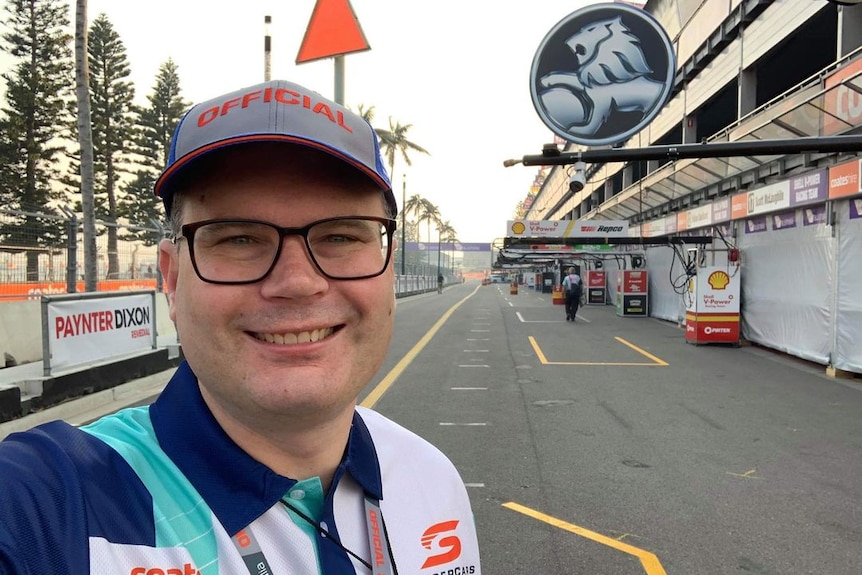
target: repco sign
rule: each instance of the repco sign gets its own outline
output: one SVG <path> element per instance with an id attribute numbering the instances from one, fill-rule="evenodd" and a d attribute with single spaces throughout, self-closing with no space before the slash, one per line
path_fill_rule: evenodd
<path id="1" fill-rule="evenodd" d="M 576 230 L 576 234 L 580 236 L 597 236 L 620 237 L 624 237 L 628 235 L 628 221 L 616 221 L 598 222 L 588 221 L 586 222 L 578 222 Z"/>

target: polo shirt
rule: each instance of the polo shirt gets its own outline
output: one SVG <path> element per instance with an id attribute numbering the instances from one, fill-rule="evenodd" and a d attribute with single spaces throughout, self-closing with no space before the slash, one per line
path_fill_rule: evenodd
<path id="1" fill-rule="evenodd" d="M 371 564 L 376 573 L 468 575 L 480 574 L 478 545 L 470 503 L 462 480 L 450 460 L 430 443 L 372 410 L 356 407 L 346 451 L 327 493 L 316 477 L 300 481 L 279 475 L 249 456 L 224 433 L 202 399 L 194 373 L 183 362 L 153 405 L 124 409 L 79 429 L 58 420 L 9 437 L 0 444 L 0 574 L 196 575 L 268 573 L 275 575 L 372 573 L 344 548 Z"/>

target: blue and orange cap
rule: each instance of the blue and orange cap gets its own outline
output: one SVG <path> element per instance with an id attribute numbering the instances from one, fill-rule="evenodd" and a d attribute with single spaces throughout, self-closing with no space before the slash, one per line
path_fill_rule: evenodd
<path id="1" fill-rule="evenodd" d="M 282 142 L 301 145 L 322 151 L 350 165 L 369 178 L 380 188 L 393 214 L 397 214 L 397 206 L 389 178 L 383 164 L 376 133 L 365 120 L 348 109 L 302 86 L 286 81 L 271 81 L 235 91 L 193 106 L 183 117 L 174 132 L 165 169 L 156 181 L 154 188 L 155 194 L 162 199 L 168 214 L 179 174 L 198 159 L 212 152 L 226 147 L 259 142 Z"/>

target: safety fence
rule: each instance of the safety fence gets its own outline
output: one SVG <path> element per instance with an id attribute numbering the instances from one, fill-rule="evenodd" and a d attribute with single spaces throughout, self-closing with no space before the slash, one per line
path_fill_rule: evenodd
<path id="1" fill-rule="evenodd" d="M 64 209 L 59 213 L 30 212 L 2 208 L 0 212 L 0 301 L 37 299 L 43 294 L 84 292 L 83 245 L 83 229 L 81 220 L 72 212 Z M 128 223 L 96 221 L 97 291 L 152 289 L 160 287 L 157 270 L 158 240 L 165 236 L 165 230 L 153 224 L 145 226 Z"/>
<path id="2" fill-rule="evenodd" d="M 82 221 L 72 212 L 57 214 L 30 212 L 0 208 L 0 302 L 33 299 L 39 299 L 42 295 L 84 292 L 84 255 Z M 149 226 L 96 221 L 97 278 L 97 291 L 118 291 L 151 289 L 162 290 L 162 283 L 158 268 L 158 241 L 167 235 L 167 231 L 154 223 Z M 402 265 L 397 253 L 393 262 L 396 271 L 395 290 L 399 296 L 437 289 L 438 266 L 426 263 Z M 446 285 L 457 282 L 455 276 L 447 267 L 440 269 Z M 443 264 L 448 266 L 449 262 L 445 257 Z"/>

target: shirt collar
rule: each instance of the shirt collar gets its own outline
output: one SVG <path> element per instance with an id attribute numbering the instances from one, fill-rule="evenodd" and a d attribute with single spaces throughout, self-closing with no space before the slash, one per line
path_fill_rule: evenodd
<path id="1" fill-rule="evenodd" d="M 221 428 L 204 402 L 197 383 L 197 378 L 184 360 L 159 397 L 150 408 L 150 415 L 160 446 L 195 488 L 230 534 L 236 533 L 247 526 L 282 498 L 297 481 L 280 475 L 247 454 Z M 378 461 L 371 435 L 358 413 L 354 413 L 352 426 L 345 455 L 335 475 L 329 498 L 342 475 L 346 472 L 373 498 L 382 500 L 382 483 Z"/>

